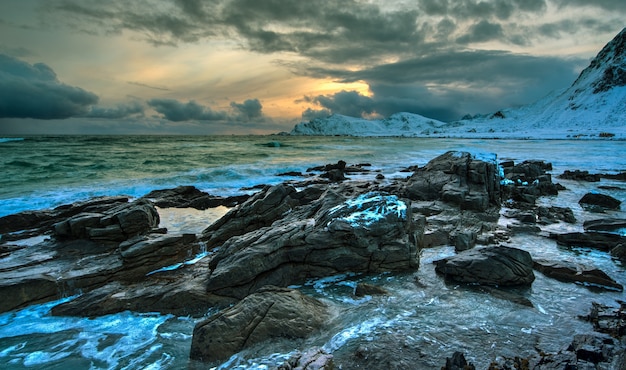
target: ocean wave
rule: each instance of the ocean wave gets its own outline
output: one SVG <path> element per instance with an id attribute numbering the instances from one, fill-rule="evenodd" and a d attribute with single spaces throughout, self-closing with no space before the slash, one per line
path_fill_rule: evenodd
<path id="1" fill-rule="evenodd" d="M 25 139 L 23 138 L 17 138 L 19 137 L 12 138 L 2 137 L 4 138 L 0 138 L 0 143 L 10 142 L 17 141 L 22 141 Z"/>

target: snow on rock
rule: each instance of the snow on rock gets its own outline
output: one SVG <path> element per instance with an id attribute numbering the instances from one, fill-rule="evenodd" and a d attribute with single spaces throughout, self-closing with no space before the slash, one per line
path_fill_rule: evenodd
<path id="1" fill-rule="evenodd" d="M 474 138 L 513 138 L 517 139 L 534 138 L 554 139 L 577 138 L 597 139 L 601 138 L 626 139 L 626 27 L 614 39 L 607 44 L 581 73 L 575 82 L 567 89 L 554 92 L 532 104 L 518 108 L 504 109 L 488 115 L 481 115 L 449 123 L 445 123 L 410 113 L 397 113 L 386 119 L 380 120 L 369 120 L 338 115 L 297 124 L 291 132 L 292 135 L 333 135 L 378 136 L 443 137 Z"/>

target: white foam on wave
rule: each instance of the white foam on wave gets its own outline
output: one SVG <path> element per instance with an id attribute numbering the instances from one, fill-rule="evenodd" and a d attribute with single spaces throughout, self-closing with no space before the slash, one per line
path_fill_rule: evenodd
<path id="1" fill-rule="evenodd" d="M 70 357 L 80 357 L 98 367 L 112 368 L 145 366 L 152 358 L 157 357 L 153 362 L 154 366 L 164 365 L 172 361 L 171 355 L 162 353 L 162 345 L 157 343 L 158 327 L 174 316 L 151 313 L 136 313 L 126 312 L 98 317 L 93 319 L 74 317 L 55 317 L 50 315 L 50 308 L 68 301 L 76 297 L 70 297 L 52 302 L 32 306 L 0 315 L 0 338 L 27 338 L 44 334 L 56 334 L 49 337 L 45 350 L 32 348 L 30 339 L 0 350 L 0 358 L 5 363 L 21 364 L 26 367 L 35 366 L 48 366 Z M 54 338 L 59 338 L 56 343 Z"/>

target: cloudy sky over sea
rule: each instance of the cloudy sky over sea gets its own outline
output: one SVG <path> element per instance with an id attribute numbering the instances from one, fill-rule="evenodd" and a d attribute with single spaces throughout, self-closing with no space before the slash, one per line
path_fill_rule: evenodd
<path id="1" fill-rule="evenodd" d="M 320 0 L 24 0 L 0 2 L 0 135 L 36 133 L 267 133 L 290 130 L 296 122 L 335 113 L 367 117 L 383 117 L 402 110 L 445 121 L 457 120 L 466 114 L 487 113 L 503 108 L 530 103 L 552 91 L 569 86 L 594 55 L 626 25 L 626 2 L 622 0 L 583 1 L 579 0 L 346 0 L 342 1 Z"/>

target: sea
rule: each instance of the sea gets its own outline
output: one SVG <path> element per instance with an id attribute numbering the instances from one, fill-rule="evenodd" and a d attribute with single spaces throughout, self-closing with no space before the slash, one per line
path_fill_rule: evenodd
<path id="1" fill-rule="evenodd" d="M 539 201 L 545 205 L 570 206 L 579 221 L 577 225 L 558 224 L 548 227 L 546 231 L 580 231 L 582 220 L 603 217 L 626 217 L 623 209 L 602 215 L 590 214 L 576 203 L 587 192 L 601 192 L 626 202 L 626 183 L 604 179 L 599 183 L 583 183 L 555 178 L 565 170 L 586 170 L 592 173 L 614 173 L 626 171 L 626 142 L 614 140 L 524 140 L 488 139 L 321 137 L 272 135 L 265 136 L 33 136 L 0 138 L 0 217 L 18 212 L 50 208 L 98 196 L 128 195 L 132 198 L 143 196 L 152 190 L 192 185 L 213 195 L 224 196 L 256 192 L 255 187 L 303 178 L 280 175 L 289 172 L 306 173 L 308 168 L 340 161 L 365 165 L 371 172 L 352 177 L 366 180 L 382 173 L 387 182 L 408 176 L 403 170 L 410 166 L 423 166 L 431 159 L 450 150 L 460 150 L 502 161 L 544 160 L 553 164 L 553 180 L 568 188 L 555 197 L 544 197 Z M 384 274 L 368 276 L 346 274 L 310 281 L 298 287 L 308 294 L 332 302 L 343 311 L 324 332 L 304 341 L 271 343 L 236 355 L 221 365 L 211 365 L 221 369 L 269 369 L 278 365 L 296 351 L 319 346 L 338 356 L 353 351 L 358 344 L 393 335 L 402 337 L 406 346 L 423 352 L 424 361 L 418 368 L 439 369 L 457 349 L 479 368 L 485 368 L 499 356 L 529 355 L 536 348 L 555 352 L 569 344 L 574 333 L 590 331 L 590 324 L 576 318 L 588 313 L 592 301 L 608 304 L 625 299 L 623 292 L 598 292 L 579 285 L 561 283 L 538 274 L 531 288 L 518 292 L 532 301 L 532 308 L 495 297 L 478 289 L 446 284 L 434 271 L 432 261 L 454 254 L 453 246 L 443 246 L 422 251 L 421 266 L 417 272 L 405 275 Z M 193 327 L 199 319 L 154 313 L 127 312 L 95 318 L 53 317 L 49 315 L 50 308 L 75 296 L 60 296 L 58 301 L 28 307 L 0 315 L 0 369 L 177 369 L 191 366 L 188 357 Z M 508 244 L 527 250 L 535 257 L 571 260 L 599 267 L 621 284 L 626 285 L 625 266 L 606 253 L 590 250 L 564 249 L 543 236 L 513 236 Z M 214 211 L 159 209 L 164 226 L 172 232 L 199 232 L 224 213 Z M 350 294 L 360 281 L 382 285 L 391 292 L 389 296 L 357 299 Z"/>

